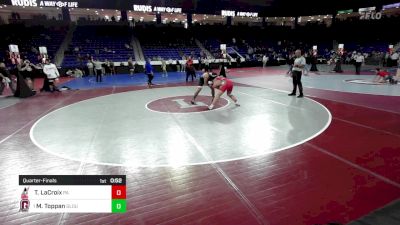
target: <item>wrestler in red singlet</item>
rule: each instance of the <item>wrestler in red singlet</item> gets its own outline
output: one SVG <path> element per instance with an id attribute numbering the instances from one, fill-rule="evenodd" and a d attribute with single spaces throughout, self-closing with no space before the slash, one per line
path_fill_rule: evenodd
<path id="1" fill-rule="evenodd" d="M 215 96 L 212 103 L 208 108 L 211 110 L 215 107 L 214 106 L 224 92 L 226 91 L 228 96 L 235 102 L 236 106 L 240 106 L 237 99 L 234 95 L 232 95 L 233 86 L 233 82 L 231 80 L 221 76 L 216 77 L 213 84 L 214 91 L 215 89 Z"/>

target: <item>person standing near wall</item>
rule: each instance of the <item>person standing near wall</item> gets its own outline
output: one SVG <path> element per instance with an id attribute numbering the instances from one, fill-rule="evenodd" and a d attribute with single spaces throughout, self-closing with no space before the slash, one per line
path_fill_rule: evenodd
<path id="1" fill-rule="evenodd" d="M 162 73 L 162 77 L 168 77 L 167 68 L 167 67 L 165 59 L 162 59 L 161 62 Z"/>
<path id="2" fill-rule="evenodd" d="M 96 74 L 96 82 L 102 82 L 103 69 L 102 65 L 104 65 L 98 60 L 100 59 L 96 59 L 94 62 L 94 66 Z"/>
<path id="3" fill-rule="evenodd" d="M 268 58 L 266 54 L 265 53 L 262 59 L 263 67 L 264 68 L 265 68 L 267 64 L 268 60 Z"/>
<path id="4" fill-rule="evenodd" d="M 87 65 L 88 75 L 90 75 L 90 76 L 94 74 L 94 67 L 93 62 L 89 59 L 86 65 Z"/>
<path id="5" fill-rule="evenodd" d="M 132 59 L 132 58 L 131 56 L 128 60 L 128 66 L 130 74 L 131 75 L 133 75 L 135 72 L 135 65 Z"/>
<path id="6" fill-rule="evenodd" d="M 191 57 L 189 57 L 186 63 L 186 81 L 187 83 L 190 75 L 193 82 L 195 77 L 196 79 L 195 69 L 193 63 L 193 61 Z"/>

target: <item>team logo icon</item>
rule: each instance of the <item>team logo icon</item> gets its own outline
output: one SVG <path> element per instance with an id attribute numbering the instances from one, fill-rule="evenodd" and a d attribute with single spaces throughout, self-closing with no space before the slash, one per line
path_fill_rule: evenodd
<path id="1" fill-rule="evenodd" d="M 24 188 L 24 189 L 21 195 L 20 207 L 20 211 L 23 212 L 28 212 L 29 210 L 30 202 L 28 198 L 28 192 L 29 188 Z"/>

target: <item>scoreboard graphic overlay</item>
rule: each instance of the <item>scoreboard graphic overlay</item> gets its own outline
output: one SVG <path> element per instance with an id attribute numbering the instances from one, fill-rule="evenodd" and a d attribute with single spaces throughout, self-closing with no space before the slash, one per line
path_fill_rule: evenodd
<path id="1" fill-rule="evenodd" d="M 19 175 L 19 185 L 21 192 L 19 207 L 21 212 L 50 213 L 126 213 L 126 175 Z"/>

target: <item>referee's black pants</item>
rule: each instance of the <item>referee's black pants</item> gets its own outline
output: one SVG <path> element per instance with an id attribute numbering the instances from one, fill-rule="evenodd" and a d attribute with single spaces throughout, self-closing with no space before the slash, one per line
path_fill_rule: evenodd
<path id="1" fill-rule="evenodd" d="M 296 94 L 297 90 L 297 86 L 299 89 L 300 95 L 303 95 L 303 89 L 301 80 L 302 74 L 302 72 L 300 71 L 292 71 L 293 87 L 293 89 L 292 94 Z"/>
<path id="2" fill-rule="evenodd" d="M 102 82 L 102 70 L 96 70 L 96 82 Z"/>
<path id="3" fill-rule="evenodd" d="M 191 77 L 192 83 L 194 81 L 194 77 L 196 77 L 195 71 L 193 70 L 187 70 L 186 73 L 186 82 L 188 82 L 189 78 L 190 75 Z"/>
<path id="4" fill-rule="evenodd" d="M 362 63 L 360 62 L 356 62 L 355 64 L 356 70 L 356 74 L 359 75 L 361 70 L 361 67 Z"/>

